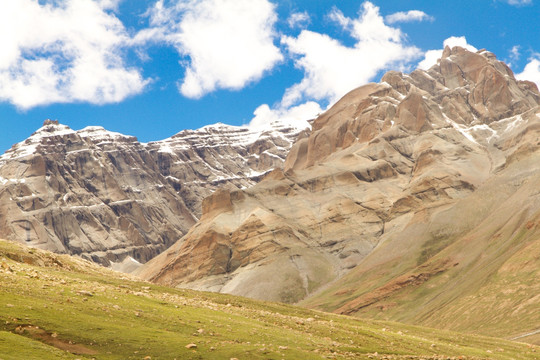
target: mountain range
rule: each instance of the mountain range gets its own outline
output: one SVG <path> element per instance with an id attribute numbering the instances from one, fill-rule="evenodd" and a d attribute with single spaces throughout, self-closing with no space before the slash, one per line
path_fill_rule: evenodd
<path id="1" fill-rule="evenodd" d="M 295 124 L 279 121 L 257 129 L 216 124 L 196 130 L 186 130 L 162 141 L 141 143 L 134 137 L 108 131 L 100 127 L 89 127 L 76 131 L 55 121 L 47 120 L 42 127 L 24 141 L 15 145 L 0 157 L 0 237 L 20 242 L 30 246 L 79 256 L 121 270 L 130 271 L 157 255 L 182 237 L 201 215 L 201 200 L 219 187 L 238 189 L 252 185 L 260 177 L 275 167 L 281 166 L 288 151 L 296 137 L 310 127 L 309 122 Z"/>
<path id="2" fill-rule="evenodd" d="M 457 47 L 445 49 L 440 61 L 427 71 L 416 70 L 408 75 L 392 71 L 385 74 L 380 84 L 368 84 L 352 91 L 314 121 L 309 137 L 298 140 L 290 150 L 282 170 L 275 170 L 254 186 L 243 190 L 220 189 L 204 200 L 202 217 L 177 244 L 144 265 L 138 272 L 144 278 L 163 284 L 223 292 L 260 299 L 296 303 L 328 311 L 462 330 L 466 329 L 503 336 L 515 336 L 538 329 L 540 323 L 538 279 L 540 275 L 540 94 L 534 83 L 516 80 L 509 67 L 483 49 L 475 53 Z"/>
<path id="3" fill-rule="evenodd" d="M 184 131 L 164 141 L 141 143 L 132 137 L 93 127 L 75 131 L 55 121 L 46 121 L 43 127 L 0 157 L 0 236 L 34 247 L 80 256 L 162 285 L 233 294 L 256 299 L 293 303 L 324 311 L 539 342 L 540 268 L 540 92 L 533 82 L 516 80 L 511 69 L 487 50 L 472 52 L 459 47 L 446 48 L 436 66 L 407 73 L 388 71 L 378 83 L 371 83 L 353 90 L 310 123 L 275 122 L 263 128 L 235 127 L 219 124 L 192 131 Z"/>

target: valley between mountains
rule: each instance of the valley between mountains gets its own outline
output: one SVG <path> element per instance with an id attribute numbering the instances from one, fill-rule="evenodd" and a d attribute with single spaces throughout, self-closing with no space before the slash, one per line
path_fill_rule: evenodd
<path id="1" fill-rule="evenodd" d="M 417 358 L 465 358 L 538 359 L 537 346 L 506 342 L 510 339 L 540 345 L 540 92 L 533 82 L 516 80 L 510 68 L 488 51 L 471 52 L 460 47 L 446 48 L 439 62 L 427 71 L 387 72 L 380 81 L 354 89 L 316 119 L 299 123 L 277 121 L 261 128 L 237 127 L 219 124 L 182 132 L 162 141 L 141 143 L 135 138 L 93 126 L 77 131 L 50 119 L 25 141 L 15 145 L 0 157 L 0 238 L 7 239 L 0 252 L 3 284 L 0 306 L 9 310 L 1 315 L 0 350 L 10 342 L 39 351 L 49 351 L 60 358 L 59 349 L 90 358 L 161 358 L 190 358 L 278 358 Z M 133 336 L 111 341 L 115 326 L 107 317 L 121 320 L 120 328 L 134 328 Z M 70 313 L 86 324 L 72 329 L 55 318 Z M 46 313 L 46 300 L 38 295 L 40 289 L 54 295 L 54 316 Z M 136 343 L 150 332 L 152 341 L 138 350 Z M 128 274 L 122 275 L 91 263 L 87 260 Z"/>

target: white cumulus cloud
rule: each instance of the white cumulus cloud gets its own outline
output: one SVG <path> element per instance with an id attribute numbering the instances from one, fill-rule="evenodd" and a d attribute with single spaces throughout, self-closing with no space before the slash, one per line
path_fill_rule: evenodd
<path id="1" fill-rule="evenodd" d="M 540 90 L 540 54 L 536 57 L 531 59 L 527 64 L 522 72 L 518 74 L 516 74 L 516 78 L 520 80 L 528 80 L 534 82 Z"/>
<path id="2" fill-rule="evenodd" d="M 254 112 L 255 117 L 251 121 L 249 125 L 251 128 L 263 127 L 267 124 L 277 121 L 287 122 L 295 124 L 305 124 L 307 127 L 307 121 L 313 119 L 321 113 L 323 112 L 319 104 L 313 101 L 309 101 L 299 105 L 288 107 L 279 106 L 272 108 L 266 104 L 259 106 Z"/>
<path id="3" fill-rule="evenodd" d="M 287 107 L 306 100 L 325 101 L 332 103 L 351 90 L 372 80 L 378 72 L 387 68 L 402 69 L 412 60 L 422 55 L 418 48 L 405 44 L 405 37 L 399 29 L 391 27 L 385 24 L 378 7 L 369 2 L 363 2 L 358 18 L 348 18 L 335 8 L 329 17 L 343 28 L 355 41 L 354 46 L 350 47 L 327 35 L 307 30 L 303 30 L 298 37 L 283 36 L 282 42 L 294 58 L 295 65 L 304 71 L 304 77 L 302 81 L 287 89 L 282 100 L 283 106 Z"/>
<path id="4" fill-rule="evenodd" d="M 185 76 L 179 85 L 180 92 L 185 96 L 191 98 L 199 98 L 218 89 L 229 89 L 238 90 L 259 79 L 283 59 L 280 49 L 274 45 L 275 34 L 274 25 L 277 20 L 274 4 L 266 0 L 183 0 L 169 1 L 159 0 L 150 11 L 151 28 L 141 31 L 135 38 L 136 44 L 151 41 L 165 41 L 174 46 L 179 53 L 189 59 L 184 64 L 186 68 Z"/>
<path id="5" fill-rule="evenodd" d="M 424 59 L 418 64 L 418 68 L 425 70 L 436 64 L 438 60 L 442 57 L 443 49 L 438 49 L 436 50 L 428 50 L 424 55 Z M 478 50 L 473 46 L 469 44 L 464 36 L 458 37 L 453 36 L 444 40 L 443 44 L 443 48 L 447 46 L 451 48 L 459 46 L 475 53 Z"/>
<path id="6" fill-rule="evenodd" d="M 148 81 L 143 78 L 138 69 L 125 67 L 121 51 L 129 38 L 123 25 L 117 17 L 106 10 L 114 9 L 118 2 L 114 0 L 73 0 L 40 2 L 33 0 L 0 0 L 0 43 L 2 47 L 0 54 L 0 101 L 10 102 L 21 109 L 28 109 L 36 106 L 54 103 L 85 102 L 100 104 L 118 102 L 143 90 Z"/>
<path id="7" fill-rule="evenodd" d="M 286 48 L 296 67 L 303 71 L 304 76 L 301 81 L 287 88 L 280 102 L 271 107 L 265 104 L 257 108 L 250 126 L 259 126 L 279 119 L 298 120 L 308 120 L 314 118 L 325 110 L 321 104 L 330 106 L 348 92 L 373 80 L 380 71 L 388 68 L 404 70 L 411 62 L 421 56 L 421 50 L 405 43 L 405 35 L 398 29 L 386 25 L 377 7 L 370 2 L 363 2 L 357 18 L 349 18 L 335 7 L 327 17 L 339 25 L 355 42 L 353 46 L 348 46 L 326 34 L 304 30 L 296 37 L 283 36 L 281 42 Z"/>
<path id="8" fill-rule="evenodd" d="M 387 23 L 391 24 L 399 22 L 427 21 L 434 21 L 433 17 L 420 10 L 411 10 L 406 12 L 399 12 L 386 16 L 385 19 Z"/>

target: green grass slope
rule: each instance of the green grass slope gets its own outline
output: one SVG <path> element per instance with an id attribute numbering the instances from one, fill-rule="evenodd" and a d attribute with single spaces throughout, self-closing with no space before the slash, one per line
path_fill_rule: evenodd
<path id="1" fill-rule="evenodd" d="M 355 269 L 320 293 L 302 303 L 304 306 L 362 317 L 395 321 L 520 340 L 540 344 L 540 238 L 540 174 L 537 156 L 511 165 L 503 172 L 486 183 L 473 194 L 450 207 L 434 210 L 433 214 L 410 224 L 401 234 L 386 240 Z"/>
<path id="2" fill-rule="evenodd" d="M 388 322 L 366 321 L 279 304 L 261 302 L 224 295 L 165 288 L 138 281 L 78 259 L 25 248 L 10 242 L 0 241 L 0 359 L 295 359 L 346 358 L 429 359 L 538 359 L 538 349 L 530 345 L 498 339 L 430 329 Z"/>

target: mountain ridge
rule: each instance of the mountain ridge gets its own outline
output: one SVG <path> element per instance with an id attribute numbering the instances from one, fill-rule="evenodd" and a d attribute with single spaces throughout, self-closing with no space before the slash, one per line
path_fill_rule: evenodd
<path id="1" fill-rule="evenodd" d="M 276 122 L 264 128 L 255 129 L 216 124 L 197 130 L 186 130 L 160 142 L 141 143 L 133 136 L 108 131 L 101 127 L 92 126 L 76 131 L 55 121 L 47 120 L 42 127 L 24 141 L 15 145 L 0 157 L 0 196 L 3 206 L 0 210 L 1 236 L 30 245 L 63 253 L 77 254 L 102 264 L 130 271 L 168 247 L 185 233 L 200 215 L 202 199 L 220 185 L 235 188 L 248 186 L 263 174 L 282 164 L 287 150 L 295 138 L 309 126 L 307 122 L 300 124 Z"/>
<path id="2" fill-rule="evenodd" d="M 242 190 L 222 190 L 206 199 L 205 214 L 181 240 L 140 269 L 142 277 L 162 284 L 222 292 L 274 301 L 297 302 L 324 310 L 433 324 L 437 319 L 413 305 L 408 314 L 396 297 L 415 291 L 427 294 L 425 299 L 418 294 L 416 300 L 433 301 L 428 290 L 437 281 L 438 291 L 445 288 L 442 280 L 462 271 L 474 279 L 466 293 L 472 296 L 482 290 L 480 286 L 502 269 L 500 261 L 482 271 L 468 273 L 463 266 L 482 263 L 454 259 L 451 250 L 467 253 L 467 244 L 474 244 L 468 256 L 480 256 L 492 246 L 506 251 L 486 253 L 510 261 L 527 246 L 534 246 L 539 196 L 532 184 L 538 183 L 539 171 L 540 94 L 534 83 L 517 81 L 509 67 L 484 50 L 475 53 L 456 47 L 446 48 L 438 64 L 426 71 L 416 70 L 409 75 L 391 71 L 384 75 L 380 84 L 369 84 L 352 91 L 314 121 L 310 135 L 297 141 L 290 151 L 282 171 L 276 170 L 253 187 Z M 493 217 L 504 224 L 512 222 L 528 236 L 515 238 L 512 230 L 505 230 L 491 242 L 487 235 L 461 239 L 496 213 L 498 179 L 505 179 L 516 186 L 500 187 L 517 203 L 510 208 L 522 213 L 519 221 Z M 532 286 L 522 294 L 530 303 L 518 318 L 530 328 L 537 320 L 530 312 L 538 303 Z M 463 314 L 463 309 L 450 311 L 443 326 L 458 328 L 466 323 L 451 322 Z M 502 331 L 491 321 L 483 331 Z M 486 316 L 486 310 L 475 308 L 477 319 Z M 528 273 L 522 280 L 529 284 L 535 273 Z M 498 310 L 503 314 L 513 310 L 512 304 Z M 446 301 L 457 307 L 457 296 Z M 392 308 L 386 317 L 383 308 Z M 486 201 L 478 197 L 478 193 L 485 194 Z M 459 286 L 450 294 L 459 294 Z M 509 327 L 507 336 L 515 334 Z M 381 297 L 376 292 L 390 294 Z M 529 259 L 535 265 L 539 260 Z"/>
<path id="3" fill-rule="evenodd" d="M 540 93 L 534 83 L 516 80 L 510 68 L 483 49 L 475 53 L 458 47 L 445 49 L 439 62 L 427 71 L 416 70 L 409 74 L 389 71 L 379 84 L 372 83 L 353 90 L 313 121 L 310 133 L 295 124 L 275 123 L 273 129 L 253 129 L 216 124 L 194 131 L 187 130 L 159 142 L 139 143 L 135 138 L 93 127 L 76 131 L 50 120 L 34 134 L 0 157 L 0 234 L 31 246 L 75 254 L 113 268 L 132 272 L 160 284 L 241 295 L 258 299 L 295 303 L 327 311 L 421 324 L 511 338 L 530 332 L 527 340 L 536 341 L 538 286 L 533 280 L 540 275 L 537 254 L 540 223 L 539 173 Z"/>

